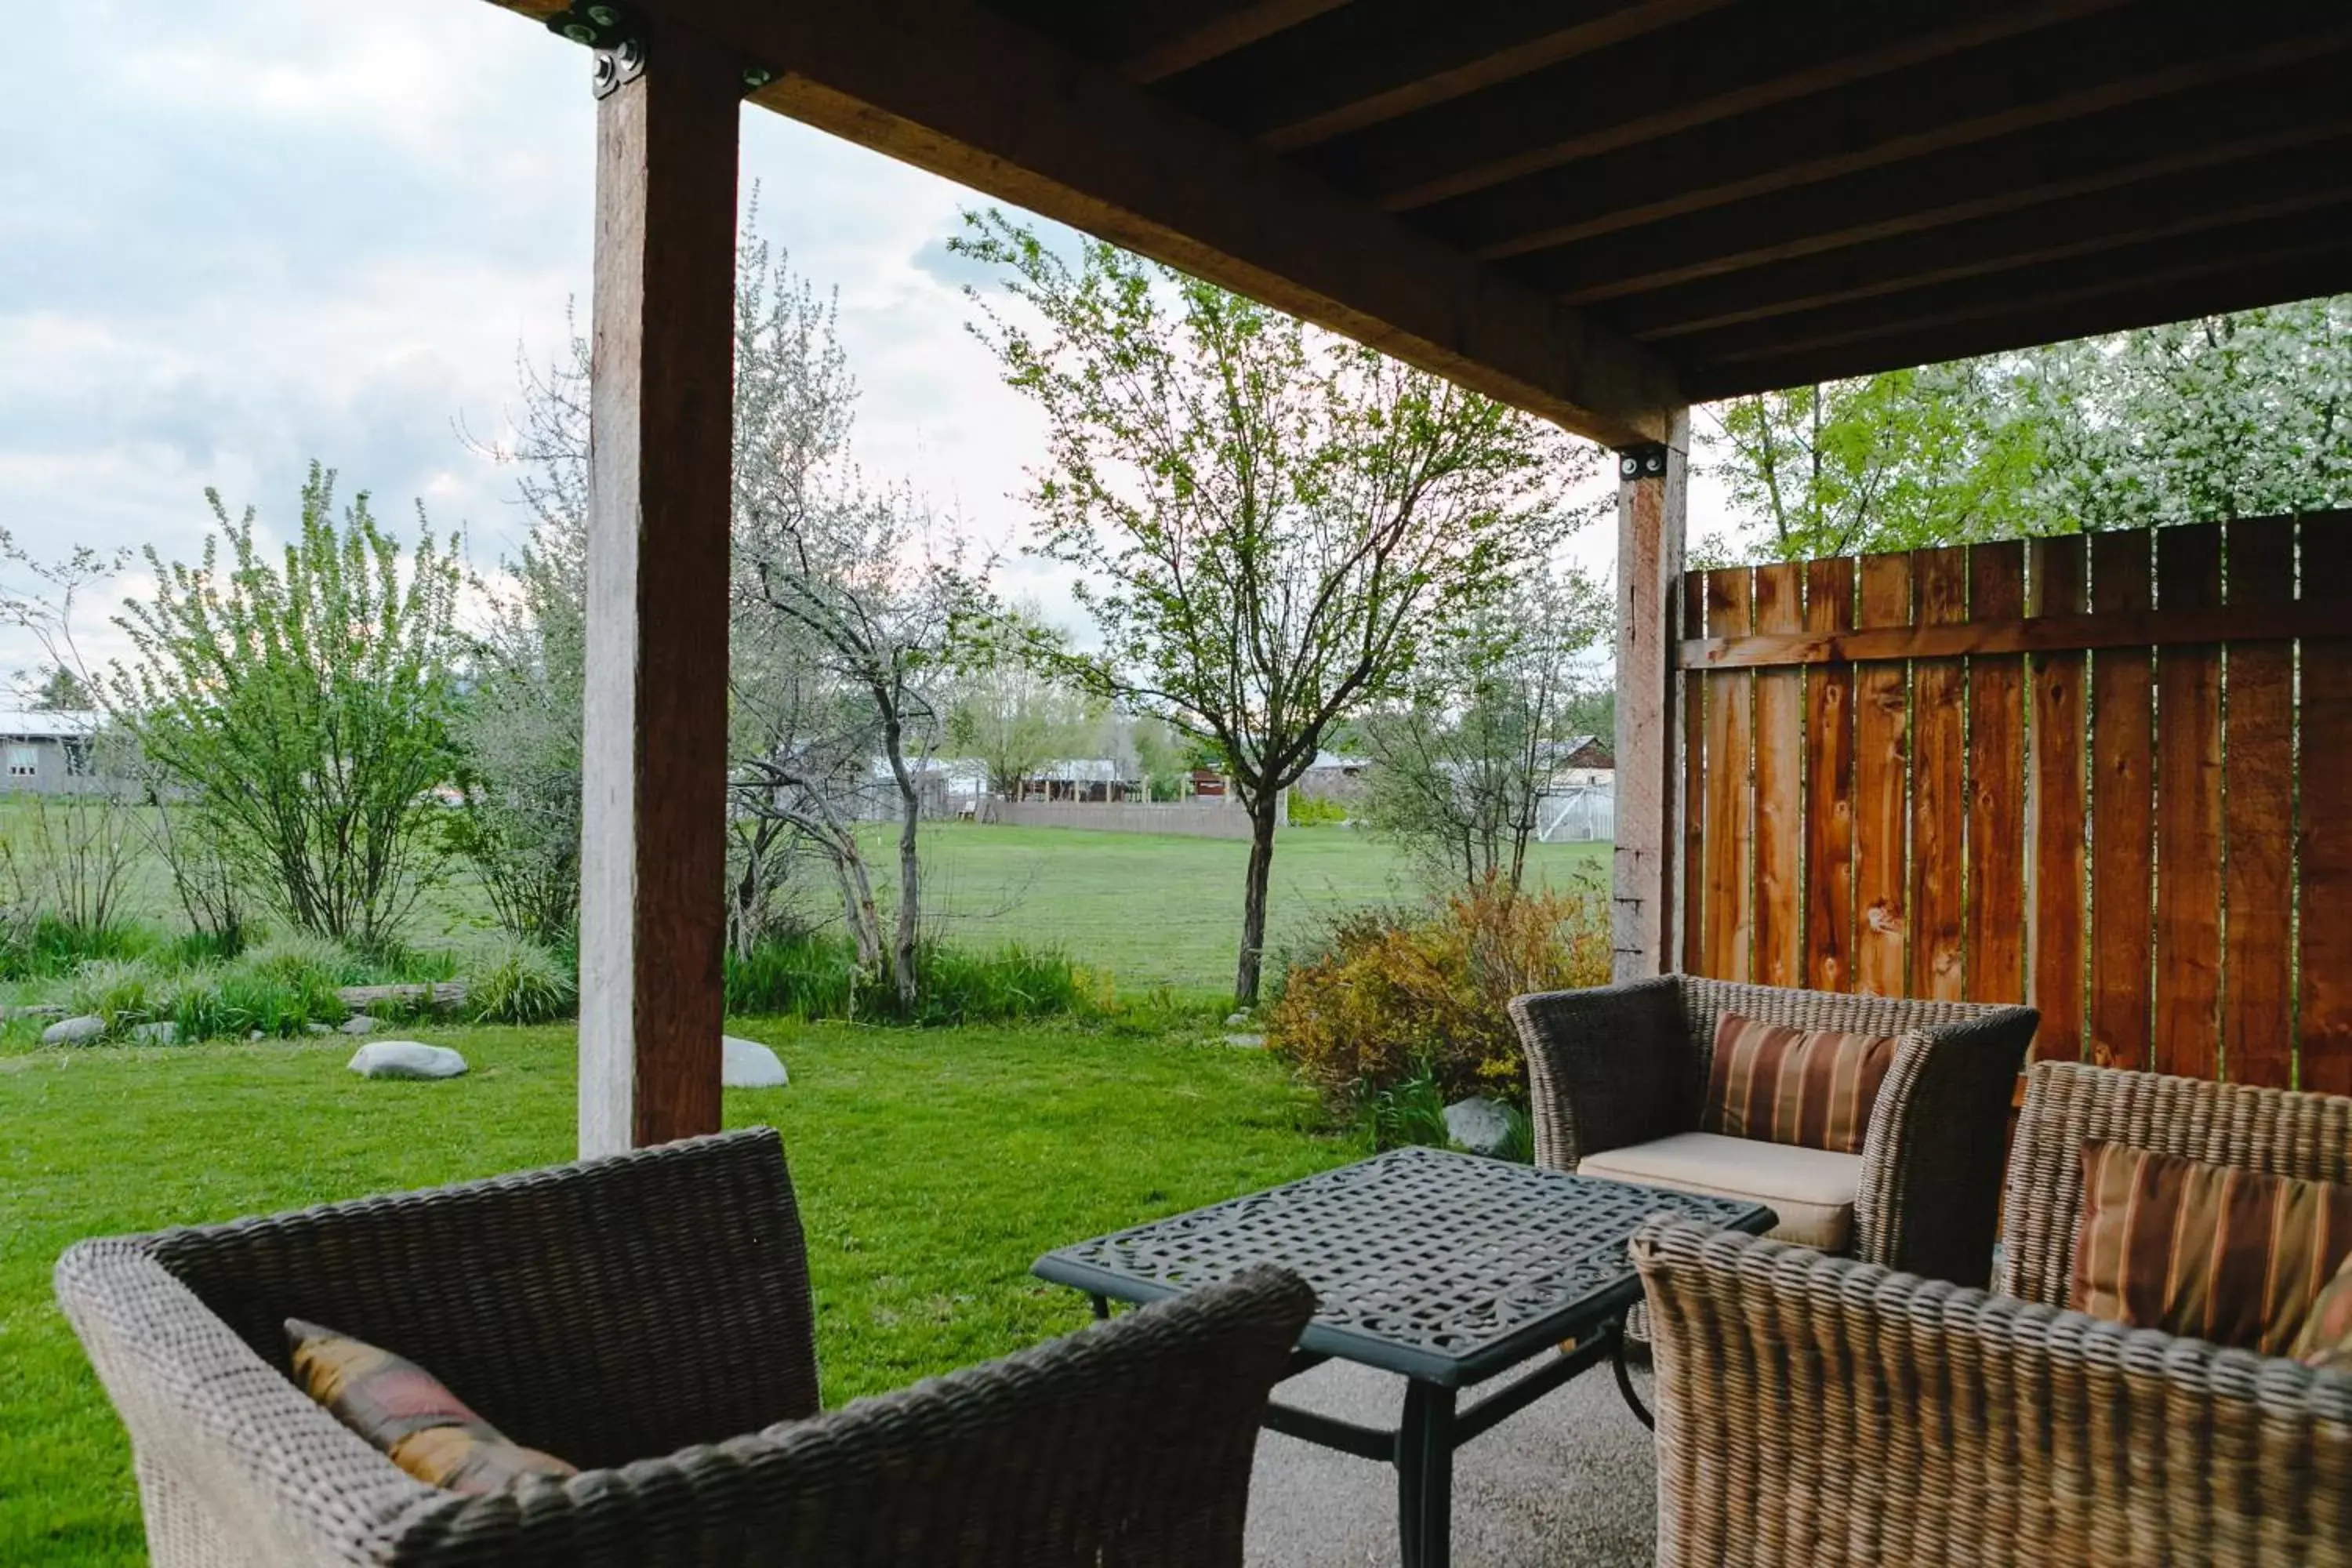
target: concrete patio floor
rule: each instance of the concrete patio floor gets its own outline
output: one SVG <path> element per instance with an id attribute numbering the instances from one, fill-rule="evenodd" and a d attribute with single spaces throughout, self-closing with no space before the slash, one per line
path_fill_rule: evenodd
<path id="1" fill-rule="evenodd" d="M 1640 1565 L 1654 1560 L 1654 1470 L 1649 1435 L 1629 1413 L 1606 1366 L 1594 1369 L 1479 1437 L 1456 1455 L 1453 1560 L 1459 1568 L 1538 1568 L 1549 1564 Z M 1265 1568 L 1360 1568 L 1398 1563 L 1395 1470 L 1271 1432 L 1261 1435 L 1254 1478 L 1247 1535 L 1247 1562 Z M 1370 1425 L 1393 1427 L 1402 1399 L 1402 1379 L 1352 1364 L 1330 1362 L 1280 1386 L 1282 1401 Z"/>

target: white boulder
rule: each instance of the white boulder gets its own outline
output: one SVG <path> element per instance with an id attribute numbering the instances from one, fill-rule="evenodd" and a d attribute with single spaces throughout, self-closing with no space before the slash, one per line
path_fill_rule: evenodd
<path id="1" fill-rule="evenodd" d="M 1443 1113 L 1449 1136 L 1456 1144 L 1474 1154 L 1501 1156 L 1511 1144 L 1513 1123 L 1507 1106 L 1494 1100 L 1477 1096 L 1446 1105 Z"/>
<path id="2" fill-rule="evenodd" d="M 722 1087 L 733 1089 L 766 1089 L 785 1087 L 789 1081 L 787 1070 L 774 1051 L 764 1044 L 735 1037 L 722 1037 Z"/>
<path id="3" fill-rule="evenodd" d="M 106 1024 L 101 1017 L 94 1015 L 64 1018 L 46 1027 L 40 1037 L 42 1044 L 83 1044 L 100 1039 L 106 1033 Z"/>
<path id="4" fill-rule="evenodd" d="M 448 1079 L 464 1074 L 468 1067 L 463 1056 L 454 1049 L 405 1040 L 373 1041 L 358 1048 L 348 1064 L 350 1071 L 373 1079 Z"/>

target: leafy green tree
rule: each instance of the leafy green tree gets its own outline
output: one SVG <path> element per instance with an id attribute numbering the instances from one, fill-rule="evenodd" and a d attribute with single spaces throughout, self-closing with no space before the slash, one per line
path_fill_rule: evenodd
<path id="1" fill-rule="evenodd" d="M 1712 468 L 1726 482 L 1735 512 L 1755 533 L 1753 552 L 1783 559 L 2319 510 L 2352 503 L 2352 296 L 2340 296 L 1729 401 L 1712 409 Z M 1716 563 L 1738 552 L 1706 540 L 1693 550 L 1694 564 Z"/>
<path id="2" fill-rule="evenodd" d="M 1026 654 L 1032 646 L 1056 646 L 1058 642 L 1033 609 L 1020 612 L 1013 637 L 994 637 L 975 643 L 966 651 L 950 688 L 946 721 L 946 743 L 950 749 L 984 765 L 990 792 L 1007 798 L 1016 797 L 1024 782 L 1055 761 L 1087 753 L 1102 731 L 1103 704 Z"/>
<path id="3" fill-rule="evenodd" d="M 1541 805 L 1574 733 L 1573 707 L 1586 687 L 1587 656 L 1610 628 L 1613 610 L 1606 594 L 1575 572 L 1537 571 L 1521 579 L 1507 599 L 1481 615 L 1416 671 L 1407 697 L 1368 712 L 1359 725 L 1361 742 L 1374 762 L 1358 816 L 1412 851 L 1437 878 L 1471 888 L 1520 889 Z"/>
<path id="4" fill-rule="evenodd" d="M 1014 303 L 1001 309 L 975 291 L 987 319 L 974 327 L 998 355 L 1006 379 L 1045 415 L 1047 449 L 1030 498 L 1037 517 L 1034 552 L 1077 570 L 1076 596 L 1099 633 L 1099 651 L 1059 662 L 1099 694 L 1218 747 L 1253 823 L 1234 990 L 1244 1005 L 1258 998 L 1269 878 L 1283 790 L 1300 778 L 1335 722 L 1398 689 L 1433 645 L 1493 599 L 1525 561 L 1544 558 L 1566 524 L 1561 489 L 1595 470 L 1597 455 L 1532 418 L 1248 300 L 1094 241 L 1072 266 L 1024 228 L 993 213 L 970 216 L 961 252 L 998 266 Z"/>
<path id="5" fill-rule="evenodd" d="M 207 491 L 215 523 L 194 566 L 144 552 L 157 584 L 148 602 L 128 601 L 118 621 L 135 654 L 112 672 L 115 705 L 141 748 L 242 879 L 295 926 L 340 940 L 373 943 L 390 940 L 436 868 L 441 808 L 431 792 L 450 779 L 457 761 L 449 738 L 459 568 L 457 541 L 438 541 L 420 512 L 418 539 L 409 552 L 377 525 L 363 493 L 334 521 L 334 475 L 314 463 L 301 491 L 299 529 L 274 563 L 257 538 L 254 510 L 233 521 L 216 491 Z"/>

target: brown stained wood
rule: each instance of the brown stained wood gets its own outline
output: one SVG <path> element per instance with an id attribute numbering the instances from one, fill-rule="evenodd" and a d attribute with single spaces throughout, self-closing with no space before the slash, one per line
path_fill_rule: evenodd
<path id="1" fill-rule="evenodd" d="M 2151 921 L 2153 799 L 2150 655 L 2145 647 L 2102 648 L 2093 656 L 2092 810 L 2091 1058 L 2103 1065 L 2145 1069 L 2151 1057 Z M 2151 599 L 2149 536 L 2134 531 L 2092 535 L 2092 603 L 2096 610 L 2129 613 L 2146 609 Z"/>
<path id="2" fill-rule="evenodd" d="M 1570 248 L 1597 237 L 1710 211 L 1764 207 L 1861 174 L 1916 179 L 1916 203 L 1934 203 L 1944 188 L 1978 195 L 1986 188 L 1959 174 L 1961 161 L 1997 156 L 2004 144 L 2041 149 L 2077 135 L 2096 137 L 2109 120 L 2182 112 L 2200 89 L 2308 64 L 2343 46 L 2318 5 L 2299 7 L 2301 33 L 2283 34 L 2277 20 L 2214 9 L 2079 19 L 2037 37 L 1854 84 L 1845 89 L 1685 131 L 1673 137 L 1504 184 L 1429 211 L 1435 226 L 1478 255 L 1549 260 L 1528 253 Z M 1601 277 L 1562 270 L 1559 288 L 1592 287 Z M 2232 133 L 2227 117 L 2209 121 L 2208 139 Z"/>
<path id="3" fill-rule="evenodd" d="M 1702 973 L 1705 953 L 1706 807 L 1706 679 L 1693 673 L 1682 677 L 1684 746 L 1683 751 L 1684 784 L 1681 799 L 1682 872 L 1683 890 L 1677 931 L 1681 972 L 1695 974 Z M 1707 624 L 1704 572 L 1685 572 L 1683 582 L 1683 626 L 1702 628 Z"/>
<path id="4" fill-rule="evenodd" d="M 2299 925 L 2300 991 L 2296 1088 L 2336 1095 L 2352 1093 L 2352 642 L 2305 643 L 2302 651 L 2300 866 L 2302 894 Z M 2302 596 L 2334 606 L 2352 618 L 2352 526 L 2340 517 L 2305 520 L 2301 528 L 2300 578 Z"/>
<path id="5" fill-rule="evenodd" d="M 1753 908 L 1752 677 L 1744 670 L 1706 675 L 1706 819 L 1704 941 L 1701 974 L 1745 982 L 1750 978 Z M 1741 567 L 1708 572 L 1706 582 L 1708 626 L 1734 628 L 1748 626 L 1751 604 L 1750 570 Z"/>
<path id="6" fill-rule="evenodd" d="M 2239 222 L 2186 231 L 2179 214 L 2151 217 L 2149 236 L 2105 249 L 2081 246 L 2064 258 L 2045 253 L 2028 268 L 1944 279 L 1898 277 L 1871 296 L 1832 300 L 1782 313 L 1688 331 L 1650 345 L 1684 360 L 1732 369 L 1748 361 L 1804 354 L 2056 309 L 2095 310 L 2108 295 L 2138 296 L 2151 286 L 2241 276 L 2252 265 L 2295 258 L 2340 258 L 2352 245 L 2352 199 L 2339 173 L 2320 188 L 2281 200 Z"/>
<path id="7" fill-rule="evenodd" d="M 2286 643 L 2234 642 L 2226 648 L 2226 702 L 2223 736 L 2226 921 L 2221 1059 L 2222 1075 L 2233 1081 L 2276 1087 L 2292 1085 L 2294 1056 L 2292 980 L 2294 783 L 2294 648 Z M 2289 518 L 2231 521 L 2227 530 L 2227 597 L 2232 606 L 2274 611 L 2294 600 L 2294 521 Z"/>
<path id="8" fill-rule="evenodd" d="M 579 1116 L 582 1153 L 593 1155 L 715 1131 L 719 1128 L 722 910 L 713 893 L 724 878 L 728 645 L 710 629 L 726 625 L 729 563 L 740 56 L 667 24 L 654 34 L 647 70 L 599 102 L 592 351 L 586 699 L 583 716 Z"/>
<path id="9" fill-rule="evenodd" d="M 2174 645 L 2158 653 L 2156 975 L 2154 1061 L 2158 1071 L 2201 1078 L 2217 1077 L 2220 1065 L 2222 866 L 2221 659 L 2219 645 Z M 2218 526 L 2172 526 L 2156 531 L 2158 607 L 2203 608 L 2218 603 L 2221 595 L 2221 534 Z"/>
<path id="10" fill-rule="evenodd" d="M 2313 118 L 2311 107 L 2331 89 L 2341 63 L 2326 59 L 2116 110 L 2051 137 L 2014 136 L 1932 153 L 1907 163 L 1865 170 L 1767 197 L 1733 202 L 1654 222 L 1627 224 L 1519 260 L 1520 275 L 1570 303 L 1590 305 L 1869 243 L 2120 189 L 2191 171 L 2246 163 L 2343 133 L 2343 118 Z M 1609 205 L 1604 171 L 1594 169 L 1586 199 L 1612 220 L 1628 216 L 1628 202 Z M 1441 232 L 1482 256 L 1492 236 L 1449 226 Z"/>
<path id="11" fill-rule="evenodd" d="M 2164 646 L 2352 636 L 2341 616 L 2316 604 L 2298 604 L 2266 610 L 2231 605 L 2171 612 L 2147 609 L 2105 616 L 2069 616 L 1979 620 L 1947 626 L 1720 638 L 1711 637 L 1685 639 L 1676 654 L 1684 668 L 1712 669 L 1857 663 L 1876 660 Z"/>
<path id="12" fill-rule="evenodd" d="M 2051 0 L 1937 15 L 1930 20 L 1901 7 L 1855 8 L 1832 0 L 1788 0 L 1770 7 L 1740 8 L 1515 81 L 1475 97 L 1373 129 L 1333 146 L 1328 166 L 1341 182 L 1397 210 L 1424 206 L 1601 154 L 1792 102 L 1841 98 L 1840 89 L 2006 39 L 2030 48 L 2034 32 L 2117 5 L 2119 0 Z"/>
<path id="13" fill-rule="evenodd" d="M 1817 990 L 1845 991 L 1853 984 L 1854 883 L 1853 848 L 1854 677 L 1850 668 L 1807 669 L 1803 675 L 1808 756 L 1805 784 L 1806 896 L 1804 985 Z M 1853 617 L 1853 559 L 1842 557 L 1807 563 L 1805 616 L 1807 630 L 1830 633 L 1851 626 Z"/>
<path id="14" fill-rule="evenodd" d="M 1963 927 L 1967 761 L 1963 743 L 1968 666 L 1958 659 L 1922 659 L 1912 665 L 1913 732 L 1909 995 L 1957 1001 L 1965 994 L 1967 968 Z M 1926 625 L 1960 622 L 1968 618 L 1968 552 L 1963 547 L 1913 552 L 1918 620 Z"/>
<path id="15" fill-rule="evenodd" d="M 1906 783 L 1909 711 L 1908 668 L 1902 663 L 1863 665 L 1854 670 L 1855 748 L 1854 838 L 1856 921 L 1853 990 L 1895 997 L 1908 994 L 1908 866 L 1906 850 L 1909 802 Z M 1864 628 L 1908 626 L 1912 618 L 1911 561 L 1906 554 L 1863 558 L 1858 626 Z"/>
<path id="16" fill-rule="evenodd" d="M 781 72 L 751 101 L 1043 216 L 1062 221 L 1375 346 L 1402 360 L 1612 446 L 1665 440 L 1673 411 L 1685 405 L 1668 362 L 1267 151 L 972 0 L 861 0 L 857 5 L 771 5 L 762 0 L 666 0 L 661 14 Z"/>
<path id="17" fill-rule="evenodd" d="M 2025 891 L 2025 747 L 2024 673 L 2021 655 L 1990 655 L 1969 660 L 1968 678 L 1968 837 L 1967 996 L 1979 1002 L 2017 1002 L 2024 1000 L 2027 919 Z M 2024 553 L 2021 542 L 1974 545 L 1969 552 L 1970 615 L 1990 618 L 2019 616 L 2024 608 Z"/>
<path id="18" fill-rule="evenodd" d="M 1616 823 L 1612 858 L 1612 975 L 1620 981 L 1645 978 L 1673 969 L 1675 836 L 1676 740 L 1674 710 L 1679 679 L 1673 664 L 1684 543 L 1688 419 L 1685 411 L 1674 419 L 1664 474 L 1621 480 L 1619 490 L 1618 615 L 1615 650 L 1619 684 L 1615 713 Z"/>
<path id="19" fill-rule="evenodd" d="M 2084 974 L 2087 927 L 2085 816 L 2086 657 L 2079 651 L 2031 655 L 2032 751 L 2030 923 L 2031 1001 L 2042 1015 L 2033 1055 L 2065 1060 L 2081 1059 L 2085 1053 Z M 2030 548 L 2030 609 L 2055 616 L 2073 616 L 2084 609 L 2087 583 L 2087 540 L 2078 535 L 2034 541 Z"/>
<path id="20" fill-rule="evenodd" d="M 1514 0 L 1460 0 L 1441 9 L 1419 0 L 1353 0 L 1324 19 L 1193 75 L 1178 86 L 1186 100 L 1276 151 L 1288 153 L 1503 83 L 1723 7 L 1730 0 L 1567 0 L 1534 8 Z"/>
<path id="21" fill-rule="evenodd" d="M 1150 6 L 1104 5 L 1091 15 L 1112 35 L 1104 39 L 1101 53 L 1116 59 L 1122 73 L 1139 82 L 1152 82 L 1193 68 L 1295 27 L 1345 4 L 1347 0 L 1195 0 L 1191 5 L 1163 2 Z"/>
<path id="22" fill-rule="evenodd" d="M 2075 289 L 2031 300 L 2000 295 L 1938 325 L 1912 321 L 1886 332 L 1871 330 L 1823 348 L 1781 348 L 1735 363 L 1700 361 L 1688 347 L 1678 351 L 1682 390 L 1695 402 L 1709 402 L 1779 388 L 1974 356 L 2158 323 L 2343 292 L 2352 286 L 2352 241 L 2336 245 L 2324 230 L 2307 245 L 2275 256 L 2222 254 L 2183 267 L 2173 265 L 2165 250 L 2147 258 L 2153 270 L 2135 277 L 2122 261 Z"/>
<path id="23" fill-rule="evenodd" d="M 1795 669 L 1759 672 L 1755 683 L 1756 868 L 1754 972 L 1757 983 L 1788 988 L 1804 984 L 1806 894 L 1801 884 L 1805 753 L 1803 674 Z M 1803 563 L 1760 565 L 1755 573 L 1753 622 L 1759 631 L 1795 631 L 1803 628 Z"/>

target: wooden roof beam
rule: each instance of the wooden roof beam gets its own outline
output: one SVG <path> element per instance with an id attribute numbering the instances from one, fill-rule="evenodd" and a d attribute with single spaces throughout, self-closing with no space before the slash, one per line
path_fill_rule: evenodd
<path id="1" fill-rule="evenodd" d="M 1311 174 L 967 0 L 863 0 L 845 5 L 778 5 L 761 0 L 647 0 L 646 10 L 686 26 L 777 73 L 752 101 L 1259 299 L 1610 446 L 1660 440 L 1682 396 L 1669 362 L 1507 277 L 1335 190 Z M 502 0 L 543 16 L 546 0 Z"/>
<path id="2" fill-rule="evenodd" d="M 1520 259 L 1511 270 L 1573 305 L 1591 305 L 2062 201 L 2090 197 L 2125 186 L 2283 153 L 2352 130 L 2352 115 L 2313 115 L 2344 68 L 2330 58 L 2296 72 L 2242 79 L 2186 100 L 2168 97 L 2094 118 L 2062 137 L 2019 133 L 1869 170 L 1794 192 L 1718 206 L 1655 224 L 1601 235 Z"/>
<path id="3" fill-rule="evenodd" d="M 2158 12 L 2124 29 L 2086 21 L 2032 40 L 2032 48 L 1981 51 L 1923 70 L 1907 71 L 1837 93 L 1692 130 L 1639 153 L 1593 159 L 1419 215 L 1431 232 L 1489 260 L 1517 257 L 1875 169 L 1895 169 L 1947 151 L 2079 121 L 2096 136 L 2096 117 L 2269 72 L 2288 71 L 2352 46 L 2352 25 L 2333 0 L 2281 0 L 2261 11 L 2202 7 Z M 2281 37 L 2300 21 L 2308 30 Z M 1921 196 L 1936 194 L 1923 179 Z"/>
<path id="4" fill-rule="evenodd" d="M 1111 58 L 1129 79 L 1149 83 L 1180 74 L 1259 42 L 1346 5 L 1349 0 L 1192 0 L 1189 5 L 1165 0 L 1159 5 L 1105 4 L 1096 10 L 1104 42 L 1095 57 Z"/>
<path id="5" fill-rule="evenodd" d="M 1519 0 L 1465 0 L 1437 9 L 1420 0 L 1354 0 L 1327 16 L 1193 73 L 1174 86 L 1181 100 L 1276 152 L 1293 152 L 1625 42 L 1730 4 L 1733 0 L 1567 0 L 1533 7 Z"/>
<path id="6" fill-rule="evenodd" d="M 2302 240 L 2265 254 L 2217 256 L 2208 254 L 2136 274 L 2127 263 L 2107 264 L 2088 282 L 2022 297 L 2011 287 L 2004 299 L 1984 299 L 1908 319 L 1863 324 L 1848 332 L 1826 332 L 1783 351 L 1753 346 L 1737 357 L 1691 365 L 1685 374 L 1695 401 L 1714 401 L 1775 389 L 2022 349 L 2057 342 L 2339 293 L 2352 288 L 2352 234 L 2339 216 Z"/>
<path id="7" fill-rule="evenodd" d="M 1784 0 L 1780 4 L 1738 8 L 1699 24 L 1704 38 L 1670 29 L 1373 129 L 1327 148 L 1315 161 L 1346 188 L 1363 192 L 1389 210 L 1411 210 L 1588 157 L 1939 59 L 2121 5 L 2125 0 L 2031 0 L 1990 9 L 1958 7 L 1942 26 L 1924 26 L 1918 8 L 1896 5 L 1858 7 L 1843 0 Z"/>
<path id="8" fill-rule="evenodd" d="M 1623 300 L 1610 313 L 1612 323 L 1641 342 L 1672 341 L 1727 327 L 1933 288 L 1959 280 L 2026 268 L 2346 203 L 2352 195 L 2352 118 L 2346 120 L 2337 136 L 2277 157 L 2195 170 L 2181 177 L 2137 184 L 2072 201 L 2057 223 L 2044 207 L 2029 208 L 1953 228 L 1926 231 Z"/>

